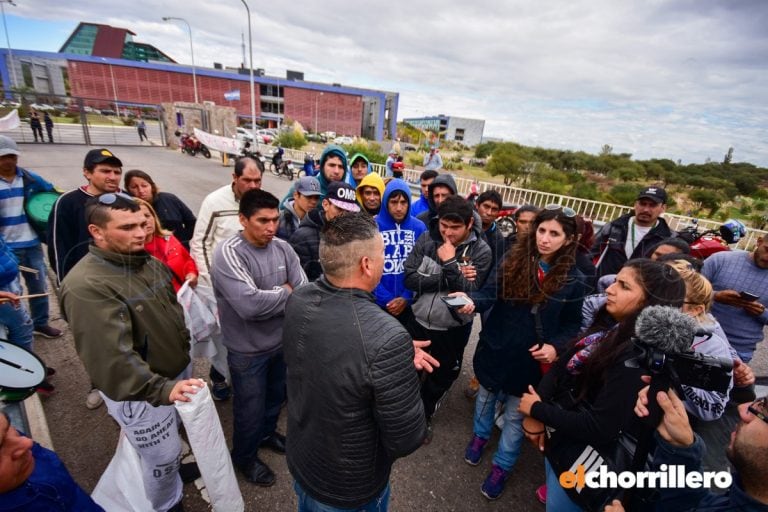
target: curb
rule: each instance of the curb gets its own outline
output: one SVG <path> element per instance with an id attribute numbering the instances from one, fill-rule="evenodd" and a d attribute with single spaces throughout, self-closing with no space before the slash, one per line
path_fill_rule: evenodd
<path id="1" fill-rule="evenodd" d="M 21 405 L 29 428 L 28 435 L 35 441 L 43 447 L 53 450 L 53 446 L 48 425 L 41 401 L 36 393 L 25 400 Z"/>

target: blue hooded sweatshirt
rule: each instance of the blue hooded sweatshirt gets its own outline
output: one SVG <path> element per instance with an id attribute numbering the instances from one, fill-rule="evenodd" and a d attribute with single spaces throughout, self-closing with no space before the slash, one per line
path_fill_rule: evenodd
<path id="1" fill-rule="evenodd" d="M 385 261 L 381 280 L 374 292 L 377 304 L 383 308 L 390 301 L 398 297 L 404 297 L 410 304 L 414 293 L 405 287 L 405 276 L 404 263 L 415 245 L 416 241 L 427 229 L 424 223 L 411 215 L 411 193 L 408 185 L 404 180 L 394 179 L 386 187 L 382 199 L 382 207 L 380 212 L 376 217 L 377 224 L 384 240 Z M 398 225 L 387 209 L 387 205 L 391 194 L 398 190 L 404 192 L 409 206 L 405 219 Z"/>
<path id="2" fill-rule="evenodd" d="M 340 146 L 331 144 L 326 147 L 320 157 L 320 170 L 316 176 L 320 183 L 321 193 L 317 208 L 321 209 L 322 200 L 327 196 L 327 187 L 329 183 L 323 171 L 325 162 L 329 156 L 335 156 L 340 157 L 344 170 L 342 178 L 338 181 L 347 182 L 350 174 L 349 170 L 349 166 L 346 153 Z M 280 202 L 279 207 L 281 211 L 285 209 L 285 204 L 288 200 L 292 199 L 296 184 L 294 182 Z"/>

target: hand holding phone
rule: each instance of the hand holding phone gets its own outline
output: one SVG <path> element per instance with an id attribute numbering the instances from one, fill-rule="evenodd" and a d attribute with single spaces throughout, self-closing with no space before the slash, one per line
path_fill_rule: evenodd
<path id="1" fill-rule="evenodd" d="M 445 296 L 441 297 L 441 300 L 446 303 L 449 307 L 456 308 L 460 308 L 467 305 L 471 304 L 472 302 L 468 297 L 461 295 L 457 296 Z"/>
<path id="2" fill-rule="evenodd" d="M 745 291 L 741 291 L 740 293 L 739 291 L 739 296 L 744 300 L 751 302 L 756 301 L 760 298 L 759 296 Z"/>

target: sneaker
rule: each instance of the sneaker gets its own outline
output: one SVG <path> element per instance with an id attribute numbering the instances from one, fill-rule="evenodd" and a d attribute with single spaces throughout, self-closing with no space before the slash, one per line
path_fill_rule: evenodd
<path id="1" fill-rule="evenodd" d="M 545 484 L 543 485 L 542 485 L 537 488 L 535 493 L 537 498 L 540 503 L 545 504 L 546 504 L 547 500 L 547 485 Z"/>
<path id="2" fill-rule="evenodd" d="M 475 397 L 478 394 L 480 385 L 477 377 L 473 377 L 468 384 L 467 388 L 465 390 L 465 396 L 470 399 Z"/>
<path id="3" fill-rule="evenodd" d="M 469 465 L 475 466 L 479 464 L 482 458 L 482 455 L 484 448 L 488 441 L 474 434 L 472 439 L 468 445 L 465 452 L 464 459 Z"/>
<path id="4" fill-rule="evenodd" d="M 51 395 L 55 392 L 55 387 L 46 380 L 43 380 L 36 388 L 36 392 L 41 395 L 47 397 Z"/>
<path id="5" fill-rule="evenodd" d="M 493 463 L 491 471 L 481 486 L 481 492 L 488 500 L 495 500 L 499 498 L 503 492 L 506 482 L 510 472 L 506 471 L 496 464 Z"/>
<path id="6" fill-rule="evenodd" d="M 219 382 L 214 382 L 212 385 L 212 390 L 211 392 L 213 400 L 222 401 L 229 399 L 231 395 L 231 387 L 224 381 Z"/>
<path id="7" fill-rule="evenodd" d="M 86 407 L 91 410 L 96 409 L 103 404 L 103 399 L 99 391 L 95 389 L 91 389 L 88 394 L 86 400 Z"/>
<path id="8" fill-rule="evenodd" d="M 42 326 L 34 326 L 34 333 L 49 339 L 53 339 L 61 337 L 63 333 L 62 331 L 49 325 Z"/>

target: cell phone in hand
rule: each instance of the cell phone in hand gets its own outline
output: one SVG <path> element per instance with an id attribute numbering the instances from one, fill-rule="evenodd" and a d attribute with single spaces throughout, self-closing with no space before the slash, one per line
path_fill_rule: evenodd
<path id="1" fill-rule="evenodd" d="M 440 298 L 444 302 L 450 307 L 455 308 L 460 308 L 464 306 L 468 305 L 472 303 L 468 297 L 464 296 L 444 296 Z"/>
<path id="2" fill-rule="evenodd" d="M 759 296 L 745 291 L 741 291 L 739 294 L 742 299 L 748 301 L 752 302 L 757 300 L 760 298 Z"/>

